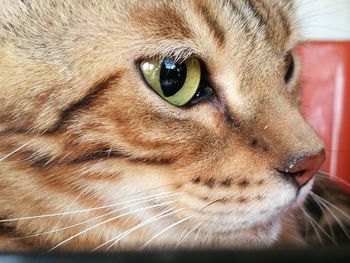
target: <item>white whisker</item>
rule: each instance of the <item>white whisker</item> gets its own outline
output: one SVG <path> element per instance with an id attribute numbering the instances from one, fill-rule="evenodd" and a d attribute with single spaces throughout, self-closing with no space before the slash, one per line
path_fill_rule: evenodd
<path id="1" fill-rule="evenodd" d="M 324 247 L 324 244 L 320 235 L 317 229 L 314 224 L 310 219 L 310 215 L 305 211 L 307 210 L 305 210 L 301 208 L 301 209 L 305 215 L 305 217 L 310 224 L 314 230 L 317 237 L 322 247 L 323 245 Z"/>
<path id="2" fill-rule="evenodd" d="M 68 212 L 74 204 L 87 190 L 88 189 L 83 189 L 80 193 L 72 202 L 65 210 L 64 212 Z M 63 216 L 62 214 L 58 221 L 54 227 L 55 230 L 57 230 L 57 228 L 63 219 L 64 218 L 64 214 Z"/>
<path id="3" fill-rule="evenodd" d="M 343 231 L 347 238 L 350 240 L 350 236 L 346 227 L 334 213 L 323 201 L 318 198 L 320 196 L 314 195 L 311 196 L 315 199 L 314 200 L 319 204 L 320 207 L 322 205 L 323 207 L 327 209 L 327 210 L 332 216 L 335 219 L 337 223 Z M 312 192 L 311 194 L 313 194 Z"/>
<path id="4" fill-rule="evenodd" d="M 310 224 L 312 220 L 316 226 L 317 226 L 326 237 L 328 237 L 336 246 L 336 241 L 324 230 L 325 229 L 321 227 L 314 218 L 307 213 L 305 209 L 301 208 L 308 216 L 311 221 L 310 220 Z"/>
<path id="5" fill-rule="evenodd" d="M 27 146 L 33 142 L 31 141 L 30 141 L 26 143 L 17 148 L 5 156 L 1 158 L 0 157 L 0 162 L 3 161 L 12 155 L 19 151 Z"/>
<path id="6" fill-rule="evenodd" d="M 107 216 L 114 213 L 131 208 L 131 207 L 136 206 L 141 204 L 146 203 L 150 201 L 158 200 L 161 198 L 166 198 L 174 196 L 176 194 L 173 194 L 164 196 L 156 197 L 155 197 L 141 201 L 125 207 L 119 208 L 121 209 L 114 210 L 98 216 L 89 219 L 72 225 L 56 229 L 45 232 L 34 234 L 22 237 L 16 238 L 15 237 L 16 240 L 32 238 L 50 234 L 58 232 L 76 227 Z"/>
<path id="7" fill-rule="evenodd" d="M 175 249 L 177 249 L 188 237 L 195 231 L 204 223 L 202 222 L 198 224 L 193 228 L 176 244 Z"/>
<path id="8" fill-rule="evenodd" d="M 198 238 L 198 237 L 202 231 L 201 227 L 199 230 L 200 231 L 197 231 L 193 241 L 192 248 L 192 250 L 195 246 L 196 242 Z"/>
<path id="9" fill-rule="evenodd" d="M 184 230 L 183 230 L 181 234 L 178 238 L 178 240 L 181 240 L 188 231 L 188 230 L 190 226 L 188 224 Z"/>
<path id="10" fill-rule="evenodd" d="M 217 202 L 218 200 L 215 201 L 207 205 L 203 208 L 197 212 L 187 217 L 172 224 L 164 229 L 154 236 L 148 241 L 139 248 L 138 250 L 141 251 L 147 247 L 152 241 L 167 231 L 176 226 L 192 218 L 197 215 L 206 208 L 213 204 Z"/>
<path id="11" fill-rule="evenodd" d="M 130 200 L 113 204 L 90 208 L 74 211 L 63 212 L 48 214 L 32 216 L 23 217 L 17 218 L 13 218 L 0 220 L 0 223 L 13 222 L 13 221 L 28 220 L 42 218 L 52 217 L 61 216 L 65 216 L 73 214 L 89 212 L 93 211 L 100 210 L 117 206 L 129 203 L 136 201 L 143 200 L 153 197 L 166 195 L 170 194 L 171 195 L 177 195 L 181 193 L 164 192 L 164 193 L 157 194 Z"/>
<path id="12" fill-rule="evenodd" d="M 154 236 L 148 241 L 139 248 L 138 250 L 140 250 L 140 251 L 144 249 L 155 239 L 165 232 L 178 225 L 190 219 L 196 215 L 197 214 L 192 214 L 192 215 L 185 218 L 176 222 L 177 223 L 172 224 L 164 229 Z"/>
<path id="13" fill-rule="evenodd" d="M 316 196 L 320 199 L 318 200 L 322 200 L 322 201 L 335 209 L 343 215 L 348 219 L 350 220 L 350 216 L 343 211 L 338 207 L 328 201 L 320 196 L 312 192 L 310 193 L 312 196 Z"/>
<path id="14" fill-rule="evenodd" d="M 324 209 L 325 205 L 324 208 L 321 204 L 321 202 L 312 196 L 311 196 L 316 204 L 317 204 L 320 209 L 321 209 L 323 216 L 325 219 L 329 227 L 330 232 L 333 239 L 336 241 L 336 240 L 332 226 L 332 224 L 330 222 L 326 212 Z"/>
<path id="15" fill-rule="evenodd" d="M 334 181 L 344 184 L 346 186 L 350 187 L 350 183 L 343 179 L 339 177 L 331 175 L 325 172 L 319 171 L 317 175 L 315 176 L 318 178 L 325 179 L 330 181 Z"/>
<path id="16" fill-rule="evenodd" d="M 105 252 L 112 248 L 112 247 L 120 241 L 125 237 L 131 233 L 144 226 L 158 220 L 176 213 L 183 210 L 184 209 L 179 209 L 169 213 L 172 209 L 168 209 L 157 215 L 152 217 L 141 223 L 122 233 L 108 241 L 99 246 L 91 251 L 92 252 L 97 250 L 102 247 L 111 242 L 113 242 L 110 246 L 106 248 Z"/>
<path id="17" fill-rule="evenodd" d="M 102 225 L 120 218 L 127 216 L 127 215 L 142 211 L 149 209 L 167 205 L 170 204 L 175 203 L 175 201 L 170 201 L 172 202 L 166 202 L 159 204 L 150 206 L 125 213 L 109 219 L 99 223 L 80 232 L 66 239 L 48 250 L 48 252 L 50 252 L 54 250 L 73 239 L 85 233 Z"/>

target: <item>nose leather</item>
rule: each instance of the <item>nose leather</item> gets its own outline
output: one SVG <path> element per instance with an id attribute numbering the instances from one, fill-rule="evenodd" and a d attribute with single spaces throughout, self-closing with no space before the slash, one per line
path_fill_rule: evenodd
<path id="1" fill-rule="evenodd" d="M 289 164 L 287 169 L 282 170 L 278 169 L 278 172 L 283 176 L 287 176 L 291 178 L 295 181 L 299 188 L 303 187 L 306 184 L 311 180 L 320 168 L 323 163 L 325 159 L 325 151 L 323 150 L 318 154 L 302 158 L 298 158 L 297 161 L 294 161 Z"/>

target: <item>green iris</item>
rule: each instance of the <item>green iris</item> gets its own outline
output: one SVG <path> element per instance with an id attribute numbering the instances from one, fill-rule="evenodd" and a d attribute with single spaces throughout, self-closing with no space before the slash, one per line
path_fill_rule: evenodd
<path id="1" fill-rule="evenodd" d="M 143 61 L 141 64 L 141 69 L 144 76 L 149 85 L 163 98 L 175 106 L 184 106 L 195 96 L 199 87 L 201 79 L 201 68 L 199 60 L 195 58 L 190 58 L 182 63 L 176 63 L 169 59 L 165 59 L 162 61 Z"/>

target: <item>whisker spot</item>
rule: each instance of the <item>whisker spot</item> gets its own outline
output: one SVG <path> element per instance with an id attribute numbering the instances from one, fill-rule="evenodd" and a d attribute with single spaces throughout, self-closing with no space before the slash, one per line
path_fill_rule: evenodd
<path id="1" fill-rule="evenodd" d="M 242 187 L 246 187 L 251 183 L 246 179 L 244 179 L 238 182 L 238 186 Z"/>
<path id="2" fill-rule="evenodd" d="M 236 200 L 240 203 L 247 203 L 248 202 L 248 198 L 244 197 L 241 197 Z"/>
<path id="3" fill-rule="evenodd" d="M 226 179 L 220 183 L 224 186 L 227 187 L 231 186 L 232 182 L 233 181 L 229 178 L 227 179 Z"/>
<path id="4" fill-rule="evenodd" d="M 199 184 L 201 182 L 201 178 L 199 177 L 194 178 L 192 181 L 194 184 Z"/>
<path id="5" fill-rule="evenodd" d="M 215 179 L 211 178 L 209 179 L 205 182 L 206 183 L 204 184 L 210 188 L 212 188 L 215 184 Z"/>

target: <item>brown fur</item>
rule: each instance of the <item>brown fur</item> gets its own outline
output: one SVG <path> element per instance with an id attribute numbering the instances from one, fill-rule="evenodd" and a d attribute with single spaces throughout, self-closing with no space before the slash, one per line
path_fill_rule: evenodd
<path id="1" fill-rule="evenodd" d="M 179 233 L 190 229 L 194 231 L 180 246 L 185 247 L 240 247 L 272 245 L 278 239 L 279 221 L 294 204 L 295 186 L 275 171 L 275 167 L 284 167 L 294 158 L 319 153 L 323 145 L 303 118 L 298 108 L 298 88 L 297 73 L 288 88 L 283 80 L 285 70 L 284 57 L 297 43 L 297 34 L 293 28 L 293 8 L 290 1 L 273 0 L 171 1 L 116 1 L 102 0 L 98 2 L 78 0 L 15 1 L 0 0 L 0 159 L 0 205 L 3 218 L 14 218 L 92 208 L 164 192 L 183 193 L 179 195 L 141 204 L 141 207 L 168 201 L 173 203 L 113 220 L 76 237 L 58 248 L 65 250 L 89 250 L 166 209 L 184 209 L 177 213 L 141 228 L 122 239 L 114 249 L 131 249 L 139 247 L 161 230 L 179 220 L 195 215 L 161 235 L 150 243 L 149 247 L 173 247 L 179 240 Z M 142 59 L 172 57 L 181 61 L 195 55 L 206 65 L 216 96 L 209 101 L 187 108 L 176 108 L 151 91 L 142 80 L 136 63 Z M 66 216 L 13 221 L 2 224 L 11 228 L 11 235 L 22 237 L 72 225 L 112 210 L 104 209 Z M 116 215 L 140 207 L 140 205 L 69 229 L 28 239 L 13 241 L 13 249 L 17 248 L 18 241 L 34 249 L 48 249 L 79 232 Z M 0 247 L 11 249 L 7 239 Z"/>

